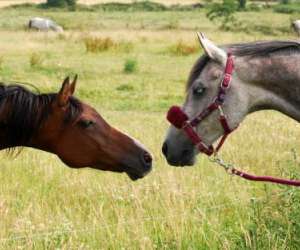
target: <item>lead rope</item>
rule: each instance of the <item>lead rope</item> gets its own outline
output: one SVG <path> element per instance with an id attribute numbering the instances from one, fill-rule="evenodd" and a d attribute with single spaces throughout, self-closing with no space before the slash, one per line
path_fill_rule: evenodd
<path id="1" fill-rule="evenodd" d="M 298 180 L 284 179 L 268 176 L 258 176 L 250 174 L 247 173 L 239 170 L 234 167 L 233 164 L 225 162 L 221 157 L 220 158 L 216 152 L 212 157 L 208 158 L 210 162 L 215 163 L 220 166 L 229 174 L 238 176 L 247 180 L 254 181 L 268 182 L 280 184 L 285 185 L 296 186 L 300 186 L 300 181 Z"/>

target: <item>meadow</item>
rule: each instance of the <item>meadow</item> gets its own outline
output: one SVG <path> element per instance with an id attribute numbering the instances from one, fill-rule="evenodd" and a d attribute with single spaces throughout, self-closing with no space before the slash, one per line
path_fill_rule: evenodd
<path id="1" fill-rule="evenodd" d="M 146 178 L 132 183 L 125 174 L 116 174 L 88 169 L 76 170 L 67 168 L 56 156 L 36 150 L 23 149 L 19 156 L 11 158 L 1 151 L 0 178 L 0 249 L 300 249 L 300 190 L 296 188 L 250 182 L 228 175 L 220 168 L 210 162 L 206 156 L 199 156 L 195 167 L 179 168 L 168 166 L 161 153 L 161 146 L 168 124 L 164 116 L 169 106 L 183 103 L 185 83 L 192 65 L 202 52 L 196 39 L 195 32 L 202 31 L 215 42 L 221 44 L 270 39 L 295 39 L 294 34 L 289 32 L 290 15 L 274 13 L 270 10 L 239 13 L 238 18 L 250 28 L 224 32 L 206 18 L 205 10 L 149 12 L 139 11 L 128 12 L 112 11 L 86 11 L 42 10 L 30 7 L 0 8 L 0 80 L 6 82 L 16 81 L 33 83 L 42 91 L 57 91 L 65 75 L 79 74 L 76 97 L 93 105 L 109 123 L 139 139 L 152 151 L 155 159 L 153 171 Z M 251 173 L 300 178 L 300 124 L 272 110 L 251 114 L 228 140 L 222 151 L 222 158 Z M 53 18 L 67 30 L 62 34 L 31 32 L 24 27 L 31 16 L 43 16 Z"/>

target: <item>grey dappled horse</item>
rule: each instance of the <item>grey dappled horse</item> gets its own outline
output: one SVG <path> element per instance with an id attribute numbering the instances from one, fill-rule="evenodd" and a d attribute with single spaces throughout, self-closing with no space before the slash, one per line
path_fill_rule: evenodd
<path id="1" fill-rule="evenodd" d="M 233 54 L 235 67 L 230 88 L 227 92 L 223 109 L 227 117 L 229 126 L 233 129 L 240 124 L 247 114 L 261 110 L 271 109 L 279 111 L 300 122 L 300 43 L 295 41 L 273 41 L 246 43 L 229 45 L 223 48 L 217 46 L 203 35 L 200 38 L 200 42 L 205 52 L 196 62 L 189 76 L 186 88 L 186 97 L 182 109 L 190 118 L 194 117 L 207 107 L 212 101 L 217 94 L 223 74 L 228 50 Z M 183 131 L 171 126 L 168 130 L 165 140 L 163 144 L 162 150 L 169 164 L 176 166 L 194 165 L 195 161 L 195 157 L 199 152 Z M 206 145 L 210 145 L 223 135 L 224 131 L 218 120 L 220 114 L 215 111 L 203 120 L 196 128 L 197 132 L 201 137 L 203 141 Z"/>
<path id="2" fill-rule="evenodd" d="M 31 29 L 35 29 L 39 31 L 48 31 L 63 32 L 63 28 L 55 23 L 55 22 L 49 19 L 37 17 L 36 17 L 29 19 L 28 28 Z"/>

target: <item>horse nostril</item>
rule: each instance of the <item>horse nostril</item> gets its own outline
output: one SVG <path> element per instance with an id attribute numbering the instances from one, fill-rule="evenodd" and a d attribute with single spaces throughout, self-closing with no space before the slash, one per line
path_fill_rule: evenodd
<path id="1" fill-rule="evenodd" d="M 162 152 L 166 157 L 168 153 L 168 147 L 166 142 L 165 141 L 162 147 Z"/>
<path id="2" fill-rule="evenodd" d="M 144 162 L 149 165 L 152 163 L 152 159 L 151 155 L 147 152 L 144 152 L 143 157 Z"/>

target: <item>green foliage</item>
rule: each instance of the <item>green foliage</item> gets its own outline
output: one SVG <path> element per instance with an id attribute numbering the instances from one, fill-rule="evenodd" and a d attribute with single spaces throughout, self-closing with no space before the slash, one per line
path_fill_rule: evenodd
<path id="1" fill-rule="evenodd" d="M 212 21 L 218 21 L 220 24 L 220 28 L 224 30 L 230 30 L 232 26 L 236 25 L 237 20 L 235 16 L 234 15 L 237 10 L 236 0 L 223 0 L 223 2 L 221 3 L 216 3 L 212 4 L 207 14 L 207 17 Z"/>
<path id="2" fill-rule="evenodd" d="M 173 19 L 169 21 L 169 23 L 164 27 L 167 29 L 178 29 L 179 27 L 179 20 L 177 19 Z"/>
<path id="3" fill-rule="evenodd" d="M 121 91 L 126 91 L 124 92 L 129 91 L 133 91 L 134 89 L 134 87 L 132 85 L 128 84 L 123 84 L 119 86 L 116 88 L 116 90 Z"/>
<path id="4" fill-rule="evenodd" d="M 113 2 L 89 5 L 81 4 L 77 4 L 77 0 L 47 0 L 46 3 L 37 4 L 27 3 L 12 5 L 6 8 L 25 9 L 23 8 L 30 9 L 38 8 L 46 9 L 50 7 L 63 8 L 68 7 L 72 9 L 76 7 L 76 10 L 81 11 L 88 11 L 93 12 L 98 11 L 113 12 L 117 11 L 124 12 L 141 12 L 139 11 L 148 12 L 175 11 L 193 11 L 203 9 L 204 5 L 200 3 L 194 4 L 183 4 L 169 5 L 165 5 L 161 3 L 149 1 L 134 1 L 130 3 L 122 3 L 111 1 Z"/>
<path id="5" fill-rule="evenodd" d="M 262 10 L 262 6 L 256 3 L 251 3 L 247 5 L 246 11 L 250 11 L 257 12 Z"/>
<path id="6" fill-rule="evenodd" d="M 280 13 L 292 14 L 295 13 L 300 13 L 300 5 L 299 1 L 298 3 L 294 2 L 296 3 L 287 4 L 283 4 L 275 5 L 274 7 L 274 11 Z"/>
<path id="7" fill-rule="evenodd" d="M 76 1 L 78 0 L 47 0 L 46 6 L 49 7 L 75 7 L 76 5 Z"/>
<path id="8" fill-rule="evenodd" d="M 123 3 L 117 2 L 111 1 L 113 2 L 103 3 L 88 6 L 84 5 L 78 5 L 78 9 L 88 11 L 101 11 L 112 12 L 116 11 L 125 12 L 138 12 L 140 11 L 149 12 L 174 11 L 192 11 L 201 9 L 205 6 L 204 5 L 200 3 L 194 4 L 186 4 L 166 5 L 161 3 L 149 1 L 133 1 L 130 3 Z"/>
<path id="9" fill-rule="evenodd" d="M 29 63 L 30 61 L 30 66 L 33 67 L 40 67 L 42 64 L 44 60 L 44 59 L 40 53 L 32 53 L 30 56 Z"/>
<path id="10" fill-rule="evenodd" d="M 300 241 L 299 234 L 300 236 L 300 192 L 299 188 L 288 186 L 277 186 L 280 190 L 277 194 L 271 191 L 269 186 L 267 184 L 265 187 L 264 199 L 259 199 L 253 198 L 251 201 L 249 214 L 251 219 L 245 229 L 246 233 L 249 237 L 246 243 L 245 239 L 239 239 L 242 248 L 246 248 L 247 244 L 252 246 L 252 249 L 263 249 L 271 243 L 269 242 L 278 242 L 276 249 L 281 249 L 278 244 L 282 244 L 289 249 L 299 249 Z M 297 159 L 297 156 L 293 150 L 294 159 L 286 161 L 281 167 L 281 175 L 289 179 L 300 179 L 299 170 L 300 164 Z M 274 208 L 276 208 L 276 212 L 274 212 Z M 273 247 L 269 247 L 270 250 Z"/>
<path id="11" fill-rule="evenodd" d="M 132 73 L 136 71 L 137 71 L 137 61 L 134 59 L 127 59 L 125 62 L 123 71 L 126 73 Z"/>
<path id="12" fill-rule="evenodd" d="M 122 3 L 114 2 L 101 4 L 95 5 L 92 7 L 95 9 L 100 9 L 106 11 L 164 11 L 168 9 L 168 7 L 163 4 L 149 1 L 135 1 L 132 3 Z"/>
<path id="13" fill-rule="evenodd" d="M 241 10 L 247 9 L 246 8 L 247 0 L 238 0 L 239 8 Z"/>
<path id="14" fill-rule="evenodd" d="M 4 57 L 2 56 L 0 56 L 0 70 L 4 69 L 3 68 L 4 62 Z"/>

